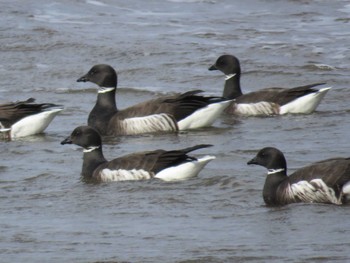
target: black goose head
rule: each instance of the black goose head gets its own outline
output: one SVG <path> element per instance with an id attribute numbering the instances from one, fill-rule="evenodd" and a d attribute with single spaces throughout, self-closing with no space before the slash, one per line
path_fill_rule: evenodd
<path id="1" fill-rule="evenodd" d="M 114 87 L 114 89 L 117 85 L 117 74 L 115 70 L 110 65 L 104 64 L 99 64 L 94 66 L 90 69 L 88 73 L 78 79 L 77 82 L 88 82 L 88 81 L 96 84 L 101 87 Z"/>
<path id="2" fill-rule="evenodd" d="M 76 128 L 75 128 L 71 135 L 61 142 L 62 145 L 67 144 L 74 144 L 82 147 L 85 149 L 101 148 L 102 142 L 100 134 L 93 128 L 89 126 L 80 126 Z"/>
<path id="3" fill-rule="evenodd" d="M 217 60 L 208 70 L 219 70 L 225 74 L 226 75 L 235 74 L 240 77 L 241 71 L 239 59 L 232 55 L 221 55 Z"/>
<path id="4" fill-rule="evenodd" d="M 282 152 L 279 150 L 275 148 L 271 147 L 267 147 L 262 149 L 261 149 L 254 158 L 247 163 L 248 164 L 253 164 L 260 165 L 270 170 L 284 169 L 285 173 L 287 168 L 287 167 L 285 158 Z"/>

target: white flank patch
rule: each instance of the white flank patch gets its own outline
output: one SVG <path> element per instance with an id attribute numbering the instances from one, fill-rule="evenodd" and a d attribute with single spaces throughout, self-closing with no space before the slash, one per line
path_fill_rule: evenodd
<path id="1" fill-rule="evenodd" d="M 333 189 L 329 187 L 320 179 L 314 179 L 309 182 L 305 181 L 300 181 L 290 186 L 290 190 L 292 195 L 303 202 L 318 203 L 326 203 L 341 204 L 341 198 L 337 198 Z"/>
<path id="2" fill-rule="evenodd" d="M 263 102 L 253 103 L 242 103 L 234 104 L 235 110 L 234 108 L 234 113 L 244 116 L 261 116 L 278 115 L 279 113 L 279 107 L 277 104 L 269 102 L 261 101 Z"/>
<path id="3" fill-rule="evenodd" d="M 32 115 L 28 116 L 22 119 L 11 126 L 11 138 L 16 138 L 21 137 L 28 136 L 40 133 L 44 131 L 53 119 L 59 112 L 63 110 L 62 108 L 58 108 L 54 109 L 48 110 Z"/>
<path id="4" fill-rule="evenodd" d="M 327 93 L 331 88 L 332 87 L 327 87 L 321 89 L 317 92 L 306 95 L 296 99 L 296 100 L 291 101 L 291 102 L 280 107 L 280 113 L 281 115 L 290 113 L 299 114 L 309 114 L 313 112 L 317 107 L 320 103 L 321 101 Z"/>
<path id="5" fill-rule="evenodd" d="M 215 156 L 212 156 L 208 155 L 201 158 L 175 166 L 165 169 L 159 172 L 154 177 L 165 181 L 172 181 L 183 180 L 197 176 L 200 171 L 205 167 L 205 165 L 215 158 Z"/>
<path id="6" fill-rule="evenodd" d="M 148 172 L 144 170 L 135 170 L 137 169 L 129 170 L 120 169 L 116 170 L 112 170 L 105 168 L 99 172 L 100 177 L 102 182 L 122 181 L 133 180 L 143 180 L 152 178 L 152 175 Z"/>
<path id="7" fill-rule="evenodd" d="M 167 131 L 167 132 L 172 131 L 177 131 L 177 125 L 174 121 L 173 118 L 166 114 L 154 114 L 149 116 L 129 118 L 124 120 L 120 120 L 118 124 L 117 124 L 121 134 L 126 135 L 132 135 L 136 134 L 149 133 Z"/>
<path id="8" fill-rule="evenodd" d="M 203 108 L 199 109 L 184 119 L 178 122 L 178 124 L 179 130 L 183 130 L 194 129 L 211 126 L 220 115 L 232 102 L 232 100 L 228 100 L 230 101 L 226 101 L 210 104 Z"/>

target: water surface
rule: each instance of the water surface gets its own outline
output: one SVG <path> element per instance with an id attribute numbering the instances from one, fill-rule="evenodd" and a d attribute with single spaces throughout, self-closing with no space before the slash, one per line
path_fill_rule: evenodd
<path id="1" fill-rule="evenodd" d="M 0 10 L 1 57 L 0 68 L 0 101 L 11 101 L 35 97 L 38 102 L 51 102 L 65 105 L 65 111 L 54 120 L 44 134 L 9 142 L 0 142 L 0 230 L 0 253 L 2 262 L 328 262 L 349 262 L 349 212 L 347 206 L 295 204 L 279 208 L 265 207 L 261 195 L 265 174 L 264 168 L 245 165 L 261 147 L 274 146 L 285 152 L 290 171 L 315 161 L 335 156 L 350 156 L 348 134 L 350 128 L 349 115 L 349 36 L 350 6 L 348 1 L 313 1 L 237 0 L 99 1 L 88 0 L 62 1 L 4 1 Z M 333 87 L 315 113 L 307 116 L 283 116 L 272 118 L 234 118 L 223 115 L 212 128 L 166 135 L 145 135 L 107 139 L 103 148 L 107 159 L 136 151 L 161 148 L 172 149 L 200 143 L 213 143 L 214 147 L 197 151 L 196 155 L 213 154 L 217 157 L 198 177 L 184 182 L 168 183 L 156 181 L 129 182 L 89 185 L 80 181 L 82 153 L 78 147 L 58 144 L 77 126 L 84 124 L 96 98 L 96 87 L 90 83 L 75 83 L 77 79 L 97 63 L 108 63 L 117 69 L 119 76 L 117 101 L 119 109 L 164 94 L 201 88 L 208 94 L 221 95 L 224 79 L 220 73 L 206 70 L 218 57 L 227 52 L 241 59 L 243 90 L 247 92 L 270 86 L 289 87 L 323 81 Z"/>

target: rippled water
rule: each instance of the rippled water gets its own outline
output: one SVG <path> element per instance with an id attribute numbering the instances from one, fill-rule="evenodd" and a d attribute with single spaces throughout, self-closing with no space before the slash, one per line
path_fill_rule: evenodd
<path id="1" fill-rule="evenodd" d="M 263 146 L 275 146 L 284 151 L 291 171 L 314 161 L 334 156 L 349 156 L 349 76 L 350 62 L 349 39 L 350 5 L 348 1 L 294 0 L 286 1 L 264 0 L 229 0 L 107 1 L 82 0 L 68 1 L 1 1 L 0 18 L 0 80 L 0 101 L 10 101 L 35 97 L 38 102 L 51 102 L 65 105 L 65 111 L 54 120 L 44 134 L 10 142 L 0 142 L 0 230 L 0 262 L 337 262 L 349 262 L 349 206 L 296 204 L 278 208 L 269 208 L 264 205 L 261 195 L 265 174 L 264 168 L 245 165 Z M 220 54 L 231 53 L 240 58 L 243 72 L 242 85 L 246 92 L 270 86 L 289 87 L 324 81 L 333 88 L 313 115 L 237 119 L 223 115 L 214 127 L 172 135 L 146 135 L 106 139 L 105 155 L 109 159 L 131 152 L 157 148 L 172 149 L 200 143 L 213 143 L 215 147 L 198 151 L 196 155 L 213 154 L 217 156 L 197 178 L 185 182 L 169 183 L 157 181 L 128 182 L 93 185 L 82 183 L 79 177 L 82 160 L 81 150 L 73 146 L 62 146 L 58 143 L 77 126 L 84 124 L 96 98 L 96 90 L 94 84 L 76 83 L 76 79 L 97 63 L 109 63 L 119 72 L 118 106 L 122 108 L 158 95 L 193 89 L 203 89 L 209 94 L 221 94 L 224 80 L 221 74 L 206 70 Z"/>

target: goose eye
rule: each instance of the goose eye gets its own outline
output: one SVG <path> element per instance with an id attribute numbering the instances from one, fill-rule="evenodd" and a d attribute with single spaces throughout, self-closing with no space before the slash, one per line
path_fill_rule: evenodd
<path id="1" fill-rule="evenodd" d="M 219 61 L 218 65 L 219 63 L 219 66 L 225 66 L 226 62 L 225 64 L 225 61 Z"/>
<path id="2" fill-rule="evenodd" d="M 73 136 L 77 136 L 81 134 L 81 132 L 77 130 L 73 132 Z"/>

